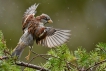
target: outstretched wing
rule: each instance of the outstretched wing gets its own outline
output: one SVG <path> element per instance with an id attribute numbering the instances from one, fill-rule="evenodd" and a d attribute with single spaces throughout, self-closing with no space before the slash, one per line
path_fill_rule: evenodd
<path id="1" fill-rule="evenodd" d="M 68 30 L 62 30 L 49 27 L 46 27 L 45 30 L 46 34 L 45 32 L 46 36 L 46 37 L 40 40 L 38 44 L 43 45 L 41 46 L 46 46 L 50 48 L 62 45 L 63 44 L 67 41 L 69 40 L 67 39 L 69 39 L 71 34 L 69 33 L 72 31 Z"/>
<path id="2" fill-rule="evenodd" d="M 36 10 L 39 4 L 36 4 L 36 3 L 30 7 L 29 6 L 29 10 L 28 8 L 24 14 L 24 17 L 30 15 L 35 15 L 37 11 Z"/>
<path id="3" fill-rule="evenodd" d="M 22 26 L 23 24 L 22 29 L 24 30 L 28 25 L 30 20 L 34 18 L 34 14 L 35 15 L 37 11 L 36 10 L 39 4 L 35 4 L 33 5 L 27 9 L 23 16 Z"/>

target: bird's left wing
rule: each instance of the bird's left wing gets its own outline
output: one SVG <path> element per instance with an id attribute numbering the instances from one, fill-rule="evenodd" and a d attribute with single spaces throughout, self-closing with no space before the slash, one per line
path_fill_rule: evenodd
<path id="1" fill-rule="evenodd" d="M 35 15 L 37 11 L 36 10 L 39 4 L 36 4 L 35 2 L 35 4 L 28 8 L 24 14 L 23 18 L 26 18 L 27 20 L 28 16 L 33 15 L 34 16 Z"/>
<path id="2" fill-rule="evenodd" d="M 37 11 L 36 10 L 39 4 L 35 4 L 33 5 L 27 9 L 23 16 L 23 19 L 22 23 L 23 27 L 22 25 L 23 31 L 28 25 L 28 21 L 30 21 L 30 19 L 34 18 L 34 14 L 35 15 Z"/>
<path id="3" fill-rule="evenodd" d="M 46 27 L 45 30 L 46 34 L 45 32 L 46 36 L 45 38 L 40 40 L 39 44 L 43 46 L 49 47 L 50 48 L 62 45 L 63 44 L 67 41 L 69 40 L 67 39 L 69 39 L 71 34 L 69 33 L 72 31 L 68 30 L 63 30 L 57 29 L 50 27 Z"/>

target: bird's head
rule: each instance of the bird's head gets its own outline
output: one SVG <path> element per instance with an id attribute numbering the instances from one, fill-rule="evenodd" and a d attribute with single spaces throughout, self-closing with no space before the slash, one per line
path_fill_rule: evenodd
<path id="1" fill-rule="evenodd" d="M 53 22 L 50 17 L 46 14 L 42 14 L 41 16 L 40 14 L 41 22 L 45 24 L 48 23 L 53 23 Z"/>

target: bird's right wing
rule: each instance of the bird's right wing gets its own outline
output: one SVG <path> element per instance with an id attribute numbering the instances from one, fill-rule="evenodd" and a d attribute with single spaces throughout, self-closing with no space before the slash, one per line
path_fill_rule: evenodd
<path id="1" fill-rule="evenodd" d="M 50 48 L 62 45 L 63 44 L 67 41 L 69 40 L 67 39 L 69 39 L 71 34 L 69 33 L 72 31 L 68 30 L 62 30 L 49 27 L 47 27 L 45 28 L 46 36 L 45 38 L 40 40 L 39 44 L 43 45 L 41 46 L 46 46 Z"/>

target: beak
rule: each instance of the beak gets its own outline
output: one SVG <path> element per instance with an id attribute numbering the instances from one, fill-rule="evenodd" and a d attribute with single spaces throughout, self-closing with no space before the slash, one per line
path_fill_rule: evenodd
<path id="1" fill-rule="evenodd" d="M 50 19 L 49 21 L 48 19 L 48 23 L 52 23 L 54 22 Z"/>

